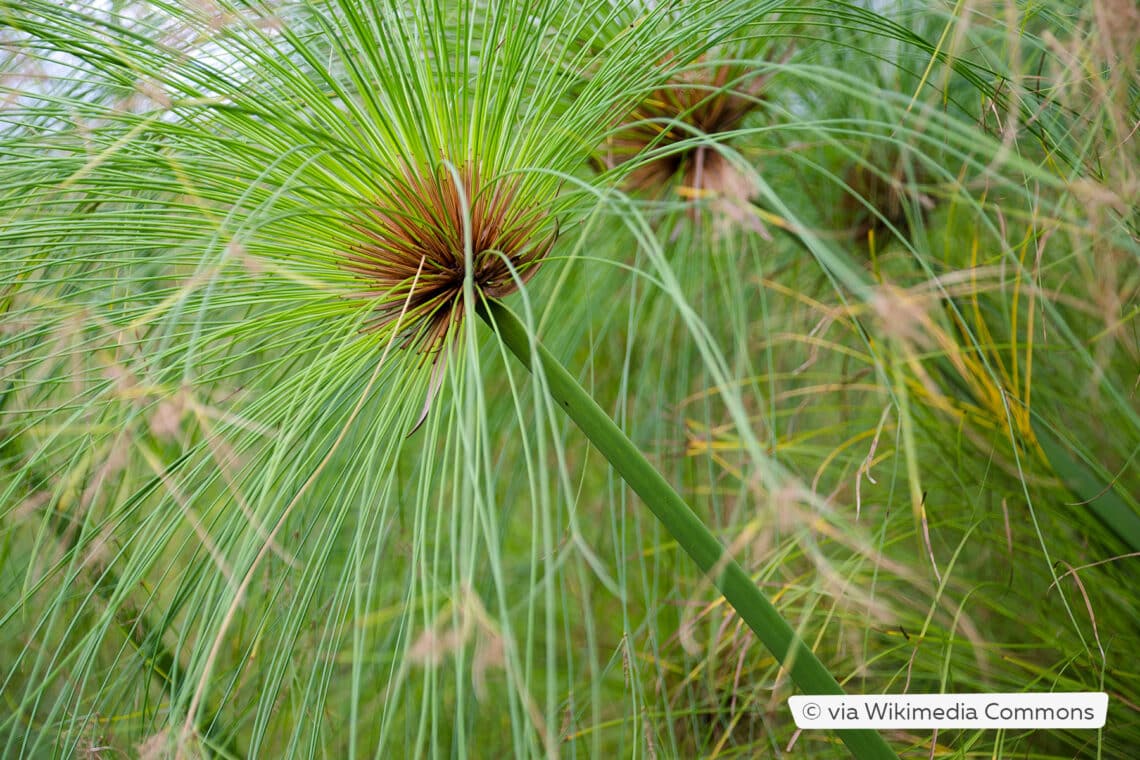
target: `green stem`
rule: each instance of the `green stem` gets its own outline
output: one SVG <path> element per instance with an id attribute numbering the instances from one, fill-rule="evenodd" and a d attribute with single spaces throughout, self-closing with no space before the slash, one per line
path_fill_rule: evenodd
<path id="1" fill-rule="evenodd" d="M 1116 482 L 1097 473 L 1086 461 L 1082 460 L 1075 447 L 1065 441 L 1042 420 L 1034 414 L 1032 430 L 1052 469 L 1078 501 L 1077 509 L 1090 511 L 1133 552 L 1140 552 L 1140 517 L 1116 490 Z"/>
<path id="2" fill-rule="evenodd" d="M 588 438 L 646 504 L 678 543 L 705 574 L 714 573 L 711 579 L 727 600 L 781 664 L 787 668 L 795 684 L 805 693 L 815 695 L 840 695 L 844 693 L 837 681 L 802 641 L 739 564 L 727 554 L 723 546 L 678 494 L 566 369 L 540 343 L 534 342 L 524 326 L 511 310 L 500 303 L 492 301 L 480 305 L 478 312 L 505 344 L 527 368 L 533 370 L 533 355 L 537 357 L 552 396 Z M 896 754 L 876 731 L 866 729 L 836 731 L 853 755 L 861 760 L 897 759 Z"/>

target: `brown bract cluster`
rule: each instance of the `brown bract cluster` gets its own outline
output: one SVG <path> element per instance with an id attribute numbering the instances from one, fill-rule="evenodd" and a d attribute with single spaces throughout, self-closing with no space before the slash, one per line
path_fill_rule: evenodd
<path id="1" fill-rule="evenodd" d="M 654 192 L 659 190 L 675 177 L 679 177 L 683 187 L 693 190 L 732 195 L 747 191 L 737 170 L 713 147 L 696 143 L 670 150 L 672 146 L 706 135 L 715 136 L 739 128 L 744 118 L 761 104 L 761 91 L 769 78 L 736 63 L 690 69 L 677 74 L 664 86 L 654 91 L 633 111 L 621 120 L 623 126 L 603 145 L 598 158 L 605 167 L 613 169 L 649 149 L 662 154 L 636 167 L 629 175 L 627 182 L 630 189 Z"/>
<path id="2" fill-rule="evenodd" d="M 487 179 L 471 164 L 455 171 L 443 166 L 435 172 L 404 171 L 401 178 L 389 185 L 387 194 L 356 226 L 366 239 L 346 253 L 346 267 L 361 277 L 364 288 L 355 295 L 378 300 L 377 315 L 368 328 L 375 329 L 397 321 L 406 346 L 415 345 L 427 353 L 442 348 L 451 327 L 459 323 L 464 315 L 464 285 L 469 259 L 474 290 L 490 300 L 515 292 L 519 280 L 527 281 L 553 245 L 558 230 L 545 213 L 520 199 L 521 176 Z M 470 259 L 464 254 L 470 240 Z"/>

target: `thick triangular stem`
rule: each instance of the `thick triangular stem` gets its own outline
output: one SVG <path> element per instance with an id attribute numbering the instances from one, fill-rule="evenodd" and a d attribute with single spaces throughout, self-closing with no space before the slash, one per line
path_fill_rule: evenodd
<path id="1" fill-rule="evenodd" d="M 537 360 L 552 397 L 628 484 L 641 498 L 680 546 L 690 556 L 773 655 L 787 668 L 795 684 L 806 694 L 839 695 L 844 693 L 838 682 L 783 618 L 754 582 L 681 497 L 567 370 L 532 336 L 514 313 L 500 302 L 490 301 L 478 307 L 480 315 L 521 362 L 532 371 Z M 897 759 L 897 755 L 876 731 L 863 729 L 836 731 L 853 755 L 861 760 Z"/>

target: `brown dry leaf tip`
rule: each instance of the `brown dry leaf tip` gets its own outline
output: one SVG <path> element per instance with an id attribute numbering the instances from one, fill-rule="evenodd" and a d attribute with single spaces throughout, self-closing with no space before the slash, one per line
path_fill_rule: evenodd
<path id="1" fill-rule="evenodd" d="M 721 64 L 690 69 L 677 74 L 664 86 L 654 91 L 632 112 L 620 120 L 622 125 L 605 144 L 598 159 L 604 168 L 612 168 L 627 162 L 646 150 L 668 151 L 671 146 L 705 135 L 717 136 L 738 128 L 746 116 L 761 105 L 763 89 L 772 74 L 761 74 L 740 64 Z M 738 176 L 740 172 L 712 146 L 695 144 L 668 152 L 633 169 L 626 182 L 629 189 L 656 192 L 677 176 L 686 195 L 700 195 L 703 191 L 731 196 L 751 192 L 751 183 Z"/>
<path id="2" fill-rule="evenodd" d="M 363 287 L 354 296 L 378 300 L 377 313 L 365 329 L 377 329 L 397 321 L 406 347 L 414 345 L 427 354 L 443 349 L 451 328 L 459 323 L 464 315 L 465 240 L 470 233 L 474 288 L 488 299 L 502 298 L 518 289 L 511 267 L 523 282 L 529 280 L 556 240 L 557 228 L 547 215 L 520 196 L 521 177 L 516 175 L 489 181 L 476 168 L 468 164 L 455 172 L 443 166 L 433 173 L 408 170 L 388 187 L 386 196 L 356 226 L 366 239 L 345 254 L 345 267 L 359 276 Z M 456 182 L 456 173 L 462 188 L 462 197 Z"/>

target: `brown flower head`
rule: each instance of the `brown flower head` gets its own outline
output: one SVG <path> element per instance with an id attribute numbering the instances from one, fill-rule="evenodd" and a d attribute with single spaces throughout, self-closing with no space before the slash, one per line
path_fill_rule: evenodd
<path id="1" fill-rule="evenodd" d="M 435 172 L 406 171 L 388 186 L 386 195 L 356 226 L 367 240 L 351 247 L 346 266 L 363 280 L 364 288 L 355 295 L 378 300 L 377 314 L 368 327 L 373 330 L 398 320 L 405 345 L 415 345 L 427 353 L 443 348 L 451 328 L 460 322 L 464 313 L 464 282 L 470 262 L 474 290 L 488 298 L 500 298 L 517 290 L 518 278 L 527 281 L 553 245 L 558 230 L 547 215 L 520 196 L 521 176 L 515 175 L 488 180 L 477 168 L 469 164 L 455 171 L 443 166 Z M 464 253 L 470 241 L 470 258 Z"/>
<path id="2" fill-rule="evenodd" d="M 670 150 L 672 146 L 704 135 L 715 136 L 737 129 L 747 115 L 761 105 L 761 92 L 770 75 L 762 75 L 740 64 L 722 64 L 718 66 L 704 66 L 680 72 L 662 87 L 653 92 L 629 114 L 620 120 L 622 125 L 602 148 L 598 160 L 606 169 L 621 165 L 648 149 L 660 152 L 659 156 L 636 167 L 628 177 L 628 186 L 633 190 L 657 191 L 678 176 L 683 186 L 695 191 L 734 194 L 745 191 L 737 170 L 714 148 L 708 145 L 694 144 Z"/>

